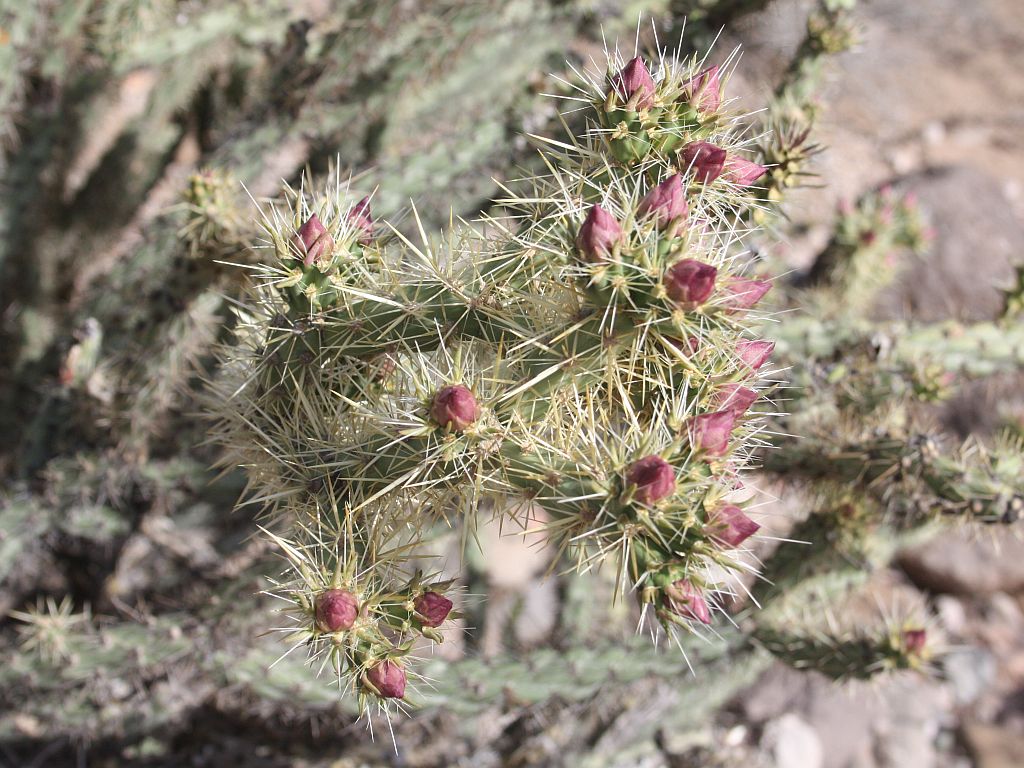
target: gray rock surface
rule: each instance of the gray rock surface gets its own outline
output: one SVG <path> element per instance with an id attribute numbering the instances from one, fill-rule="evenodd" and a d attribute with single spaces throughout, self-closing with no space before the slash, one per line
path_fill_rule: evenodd
<path id="1" fill-rule="evenodd" d="M 1003 536 L 998 539 L 985 534 L 953 529 L 942 533 L 925 543 L 902 551 L 898 558 L 899 565 L 919 587 L 934 592 L 976 596 L 1002 591 L 1015 591 L 1024 588 L 1024 541 L 1012 536 Z"/>

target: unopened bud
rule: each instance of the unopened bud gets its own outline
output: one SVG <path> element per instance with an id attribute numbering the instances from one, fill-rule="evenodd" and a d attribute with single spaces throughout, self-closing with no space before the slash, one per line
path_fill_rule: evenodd
<path id="1" fill-rule="evenodd" d="M 919 656 L 924 651 L 927 641 L 927 634 L 925 629 L 912 629 L 908 630 L 904 630 L 901 635 L 903 644 L 908 654 Z"/>
<path id="2" fill-rule="evenodd" d="M 676 484 L 675 471 L 671 464 L 661 457 L 656 455 L 650 455 L 633 462 L 628 468 L 626 478 L 628 484 L 635 487 L 634 498 L 642 504 L 651 505 L 671 495 L 675 490 Z"/>
<path id="3" fill-rule="evenodd" d="M 746 187 L 752 185 L 766 173 L 768 169 L 764 166 L 735 156 L 729 159 L 724 175 L 725 178 L 738 186 Z"/>
<path id="4" fill-rule="evenodd" d="M 416 598 L 414 602 L 415 611 L 419 615 L 421 624 L 426 627 L 436 628 L 443 623 L 452 609 L 454 602 L 438 593 L 429 591 Z"/>
<path id="5" fill-rule="evenodd" d="M 710 524 L 712 535 L 727 546 L 733 548 L 737 547 L 759 530 L 760 526 L 745 515 L 739 507 L 732 505 L 727 505 L 714 511 Z"/>
<path id="6" fill-rule="evenodd" d="M 714 289 L 717 274 L 717 270 L 714 266 L 692 259 L 684 259 L 668 269 L 665 275 L 664 282 L 666 293 L 671 300 L 679 304 L 687 306 L 694 306 L 704 303 L 711 295 Z"/>
<path id="7" fill-rule="evenodd" d="M 615 91 L 626 100 L 626 105 L 636 111 L 652 107 L 654 103 L 655 85 L 653 78 L 641 57 L 637 56 L 628 62 L 616 76 L 613 80 Z"/>
<path id="8" fill-rule="evenodd" d="M 407 680 L 405 670 L 398 662 L 391 660 L 384 660 L 371 667 L 366 673 L 366 679 L 382 698 L 404 698 Z"/>
<path id="9" fill-rule="evenodd" d="M 318 627 L 324 632 L 336 632 L 351 629 L 358 615 L 359 608 L 357 599 L 352 593 L 342 589 L 329 589 L 317 595 L 315 602 L 315 616 Z"/>
<path id="10" fill-rule="evenodd" d="M 682 95 L 679 100 L 689 104 L 698 111 L 710 113 L 718 110 L 721 103 L 721 85 L 718 66 L 712 66 L 702 71 L 682 84 Z"/>
<path id="11" fill-rule="evenodd" d="M 697 621 L 706 625 L 711 624 L 711 616 L 709 607 L 700 589 L 686 579 L 681 579 L 664 588 L 664 597 L 665 607 L 671 612 L 681 617 Z"/>
<path id="12" fill-rule="evenodd" d="M 757 398 L 758 394 L 755 390 L 737 383 L 728 383 L 723 385 L 715 392 L 714 401 L 719 408 L 730 411 L 737 417 L 745 413 Z"/>
<path id="13" fill-rule="evenodd" d="M 756 371 L 761 368 L 771 355 L 775 347 L 775 342 L 764 340 L 742 340 L 736 343 L 736 351 L 739 358 L 742 362 L 752 370 Z"/>
<path id="14" fill-rule="evenodd" d="M 688 213 L 688 205 L 681 175 L 675 174 L 650 190 L 641 201 L 637 209 L 640 216 L 655 215 L 658 228 L 665 229 L 674 222 L 678 220 L 685 220 Z"/>
<path id="15" fill-rule="evenodd" d="M 689 435 L 692 447 L 710 457 L 719 457 L 725 454 L 728 448 L 728 444 L 735 422 L 735 414 L 728 409 L 711 413 L 699 415 L 691 419 L 689 423 Z"/>
<path id="16" fill-rule="evenodd" d="M 371 210 L 369 197 L 365 197 L 356 203 L 348 213 L 347 220 L 359 234 L 358 237 L 358 242 L 364 245 L 368 244 L 373 240 L 374 224 Z"/>
<path id="17" fill-rule="evenodd" d="M 576 240 L 577 247 L 585 261 L 592 262 L 599 262 L 606 259 L 618 243 L 622 241 L 624 233 L 618 221 L 599 205 L 594 205 L 590 209 L 584 222 L 580 227 Z"/>
<path id="18" fill-rule="evenodd" d="M 728 310 L 733 311 L 751 308 L 757 304 L 771 288 L 771 282 L 766 280 L 747 278 L 733 278 L 726 283 L 725 288 L 728 295 L 725 306 Z"/>
<path id="19" fill-rule="evenodd" d="M 301 227 L 293 239 L 294 245 L 303 256 L 303 264 L 308 267 L 325 256 L 330 256 L 334 246 L 334 240 L 315 213 Z"/>
<path id="20" fill-rule="evenodd" d="M 681 154 L 684 166 L 692 169 L 695 178 L 702 183 L 711 183 L 721 175 L 725 167 L 727 156 L 727 151 L 708 142 L 692 142 L 684 147 Z"/>
<path id="21" fill-rule="evenodd" d="M 466 387 L 462 385 L 451 385 L 442 388 L 436 393 L 432 402 L 430 412 L 431 418 L 440 426 L 449 428 L 455 431 L 461 431 L 476 421 L 479 417 L 479 406 L 472 392 Z"/>

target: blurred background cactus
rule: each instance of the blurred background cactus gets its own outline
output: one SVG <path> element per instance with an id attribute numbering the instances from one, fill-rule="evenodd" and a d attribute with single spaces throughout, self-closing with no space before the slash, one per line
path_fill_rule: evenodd
<path id="1" fill-rule="evenodd" d="M 931 698 L 950 686 L 963 708 L 964 645 L 978 641 L 965 617 L 979 610 L 1020 616 L 929 553 L 997 548 L 976 570 L 1009 569 L 1024 502 L 1020 265 L 992 280 L 991 310 L 928 315 L 910 285 L 947 269 L 942 215 L 909 166 L 850 182 L 834 171 L 846 148 L 830 83 L 863 54 L 849 48 L 877 33 L 878 17 L 850 2 L 319 2 L 53 2 L 0 9 L 1 274 L 0 639 L 6 653 L 0 697 L 0 765 L 850 765 L 811 749 L 786 710 L 758 715 L 762 692 L 826 677 L 851 710 L 863 679 L 884 702 L 903 684 Z M 885 757 L 877 735 L 872 765 L 947 765 L 1014 747 L 1012 686 L 998 705 L 931 736 L 929 762 Z M 1009 579 L 988 591 L 1005 597 L 1024 586 Z M 936 594 L 969 592 L 962 605 Z"/>

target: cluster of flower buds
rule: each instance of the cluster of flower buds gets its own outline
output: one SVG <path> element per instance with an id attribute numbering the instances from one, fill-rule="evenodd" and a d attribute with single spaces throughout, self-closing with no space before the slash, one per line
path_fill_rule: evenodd
<path id="1" fill-rule="evenodd" d="M 310 214 L 296 228 L 290 238 L 275 238 L 275 244 L 284 267 L 288 270 L 286 276 L 278 281 L 278 287 L 282 289 L 294 309 L 301 313 L 330 308 L 337 299 L 336 283 L 341 279 L 341 273 L 346 263 L 358 258 L 369 259 L 369 254 L 364 250 L 374 242 L 374 226 L 369 197 L 364 197 L 342 215 L 332 215 L 333 222 L 325 223 L 317 213 Z"/>
<path id="2" fill-rule="evenodd" d="M 610 85 L 600 111 L 603 126 L 610 133 L 609 142 L 612 154 L 621 162 L 629 164 L 645 158 L 651 151 L 657 151 L 666 157 L 678 152 L 677 164 L 681 172 L 689 173 L 696 182 L 709 185 L 719 178 L 740 187 L 752 186 L 767 172 L 767 168 L 707 141 L 718 124 L 718 114 L 723 102 L 722 85 L 719 67 L 712 66 L 685 80 L 666 75 L 658 83 L 641 57 L 636 56 L 610 78 Z"/>
<path id="3" fill-rule="evenodd" d="M 407 669 L 401 658 L 407 653 L 409 644 L 401 640 L 412 633 L 421 635 L 435 642 L 444 640 L 438 630 L 452 614 L 453 601 L 442 594 L 451 587 L 451 582 L 423 585 L 418 575 L 397 593 L 379 593 L 369 590 L 360 598 L 355 591 L 342 587 L 331 587 L 317 592 L 310 603 L 300 602 L 306 606 L 314 652 L 319 638 L 327 638 L 327 652 L 337 656 L 335 665 L 339 670 L 351 672 L 359 692 L 383 699 L 405 697 L 407 682 Z"/>

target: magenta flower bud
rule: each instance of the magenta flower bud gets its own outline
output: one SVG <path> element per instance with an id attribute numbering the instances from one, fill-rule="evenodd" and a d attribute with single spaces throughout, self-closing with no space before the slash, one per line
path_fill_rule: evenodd
<path id="1" fill-rule="evenodd" d="M 452 609 L 453 602 L 439 593 L 428 591 L 416 598 L 414 602 L 415 612 L 420 615 L 420 620 L 423 626 L 434 628 L 440 626 L 445 620 Z"/>
<path id="2" fill-rule="evenodd" d="M 771 282 L 766 280 L 735 277 L 729 280 L 725 286 L 728 296 L 725 306 L 729 310 L 733 311 L 751 308 L 757 304 L 771 288 Z"/>
<path id="3" fill-rule="evenodd" d="M 727 505 L 715 511 L 711 519 L 710 524 L 712 535 L 727 546 L 733 548 L 737 547 L 759 530 L 760 526 L 744 514 L 740 508 L 733 505 Z"/>
<path id="4" fill-rule="evenodd" d="M 704 303 L 711 295 L 714 289 L 717 273 L 717 269 L 711 265 L 692 259 L 684 259 L 668 269 L 665 275 L 664 282 L 666 293 L 672 301 L 685 306 L 694 306 Z"/>
<path id="5" fill-rule="evenodd" d="M 442 388 L 436 393 L 432 402 L 430 412 L 431 417 L 438 425 L 449 428 L 455 431 L 462 431 L 477 420 L 480 414 L 479 406 L 472 392 L 466 387 L 462 385 L 451 385 Z"/>
<path id="6" fill-rule="evenodd" d="M 716 112 L 721 105 L 721 85 L 718 66 L 712 66 L 702 71 L 682 84 L 683 95 L 680 100 L 688 103 L 700 112 Z"/>
<path id="7" fill-rule="evenodd" d="M 665 602 L 667 609 L 671 612 L 681 617 L 697 621 L 706 625 L 711 624 L 711 616 L 709 607 L 700 589 L 684 578 L 676 581 L 671 585 L 664 588 Z"/>
<path id="8" fill-rule="evenodd" d="M 902 642 L 908 654 L 915 655 L 919 655 L 924 651 L 927 640 L 926 629 L 912 629 L 902 631 Z"/>
<path id="9" fill-rule="evenodd" d="M 765 174 L 768 169 L 764 166 L 735 156 L 729 159 L 723 178 L 739 186 L 749 186 L 753 184 Z"/>
<path id="10" fill-rule="evenodd" d="M 737 342 L 736 349 L 737 354 L 741 361 L 753 371 L 757 371 L 766 362 L 773 352 L 775 345 L 774 341 L 760 340 L 742 340 Z"/>
<path id="11" fill-rule="evenodd" d="M 641 57 L 637 56 L 628 62 L 616 76 L 613 81 L 615 91 L 626 100 L 628 106 L 632 106 L 634 111 L 651 108 L 654 104 L 655 84 L 652 76 Z"/>
<path id="12" fill-rule="evenodd" d="M 303 265 L 309 266 L 324 256 L 330 256 L 335 242 L 316 214 L 313 214 L 299 229 L 293 240 L 295 246 L 303 256 Z"/>
<path id="13" fill-rule="evenodd" d="M 641 201 L 637 209 L 640 216 L 655 214 L 657 225 L 660 229 L 664 229 L 677 220 L 685 220 L 688 213 L 688 205 L 680 174 L 675 174 L 650 190 Z"/>
<path id="14" fill-rule="evenodd" d="M 347 220 L 359 234 L 358 238 L 358 242 L 365 245 L 372 241 L 374 228 L 374 223 L 371 210 L 369 197 L 365 197 L 356 203 L 348 213 Z"/>
<path id="15" fill-rule="evenodd" d="M 613 249 L 615 245 L 622 241 L 624 233 L 618 221 L 600 206 L 595 204 L 589 211 L 585 220 L 580 227 L 576 240 L 576 245 L 584 259 L 589 262 L 598 262 L 606 259 Z"/>
<path id="16" fill-rule="evenodd" d="M 351 629 L 357 617 L 359 608 L 357 599 L 352 593 L 341 589 L 329 589 L 318 594 L 315 600 L 315 611 L 316 623 L 322 632 L 336 632 Z"/>
<path id="17" fill-rule="evenodd" d="M 404 698 L 407 680 L 404 668 L 397 662 L 390 660 L 385 660 L 370 668 L 366 673 L 366 679 L 374 687 L 382 698 Z"/>
<path id="18" fill-rule="evenodd" d="M 676 484 L 675 471 L 671 464 L 661 457 L 656 455 L 650 455 L 633 462 L 628 468 L 626 477 L 628 485 L 635 486 L 634 498 L 642 504 L 651 505 L 671 495 L 675 490 Z"/>
<path id="19" fill-rule="evenodd" d="M 692 169 L 696 179 L 703 183 L 711 183 L 721 175 L 725 167 L 727 156 L 727 151 L 708 142 L 701 141 L 688 144 L 682 149 L 682 158 L 684 166 Z"/>
<path id="20" fill-rule="evenodd" d="M 708 457 L 720 457 L 726 453 L 729 441 L 735 422 L 735 414 L 728 409 L 711 413 L 699 415 L 691 419 L 689 423 L 689 433 L 691 444 L 695 449 L 701 451 Z"/>
<path id="21" fill-rule="evenodd" d="M 717 390 L 714 396 L 714 402 L 721 409 L 730 411 L 737 417 L 745 413 L 757 398 L 759 394 L 754 390 L 738 383 L 726 383 Z"/>

